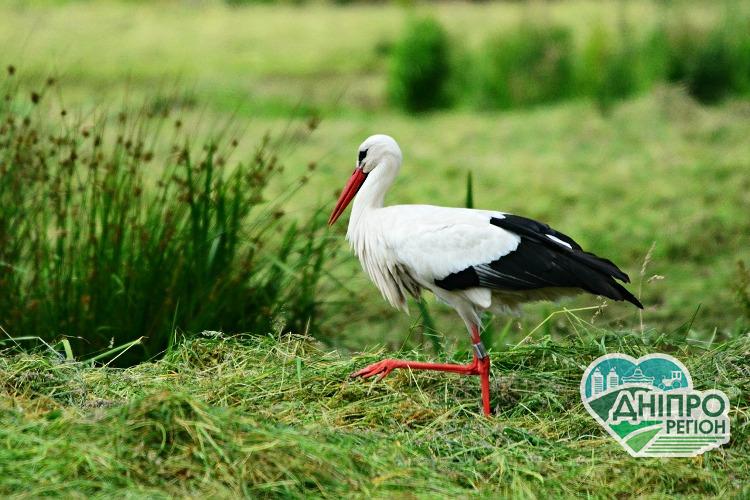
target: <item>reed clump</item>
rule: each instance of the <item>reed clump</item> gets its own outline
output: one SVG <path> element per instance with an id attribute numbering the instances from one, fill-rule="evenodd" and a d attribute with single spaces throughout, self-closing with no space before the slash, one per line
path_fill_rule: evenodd
<path id="1" fill-rule="evenodd" d="M 323 234 L 324 220 L 317 212 L 300 221 L 285 215 L 283 202 L 268 201 L 266 194 L 270 182 L 278 180 L 283 167 L 276 151 L 279 142 L 262 137 L 250 158 L 236 159 L 239 136 L 230 124 L 202 138 L 190 133 L 181 116 L 170 113 L 169 107 L 127 106 L 114 112 L 99 109 L 89 112 L 65 109 L 54 95 L 58 94 L 54 78 L 35 88 L 21 82 L 11 65 L 0 83 L 0 319 L 9 336 L 37 336 L 48 342 L 68 338 L 77 357 L 99 352 L 144 337 L 141 342 L 118 360 L 127 363 L 156 355 L 166 348 L 177 331 L 188 333 L 210 328 L 236 332 L 268 332 L 278 322 L 302 331 L 316 329 L 316 293 L 327 241 Z M 304 178 L 288 184 L 286 193 L 300 188 Z"/>

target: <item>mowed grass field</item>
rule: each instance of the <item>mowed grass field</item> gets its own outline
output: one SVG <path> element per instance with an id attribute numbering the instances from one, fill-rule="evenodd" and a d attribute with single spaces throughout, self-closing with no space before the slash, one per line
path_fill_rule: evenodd
<path id="1" fill-rule="evenodd" d="M 308 182 L 285 207 L 302 218 L 334 201 L 354 165 L 357 145 L 371 133 L 388 133 L 399 141 L 406 161 L 388 202 L 464 205 L 467 175 L 473 173 L 474 206 L 517 213 L 542 220 L 622 267 L 634 279 L 630 287 L 647 306 L 642 315 L 623 303 L 544 319 L 557 310 L 601 305 L 595 297 L 529 306 L 522 317 L 493 319 L 493 421 L 479 417 L 477 380 L 424 373 L 394 373 L 383 385 L 348 381 L 347 374 L 384 355 L 463 361 L 470 357 L 463 325 L 448 308 L 428 300 L 440 336 L 447 340 L 446 353 L 435 354 L 423 331 L 417 307 L 409 317 L 389 309 L 348 251 L 344 238 L 346 216 L 330 233 L 338 242 L 320 291 L 323 341 L 279 335 L 239 339 L 213 335 L 171 346 L 164 359 L 125 370 L 64 361 L 49 351 L 3 357 L 0 367 L 0 493 L 22 495 L 237 496 L 518 496 L 748 496 L 748 372 L 749 279 L 737 264 L 750 259 L 750 101 L 734 97 L 714 106 L 699 105 L 680 86 L 663 86 L 614 104 L 605 114 L 587 98 L 504 112 L 481 111 L 467 105 L 420 115 L 398 113 L 386 104 L 388 53 L 411 16 L 433 15 L 445 26 L 457 50 L 479 50 L 487 39 L 532 17 L 572 27 L 579 43 L 593 22 L 615 27 L 625 18 L 641 33 L 674 11 L 653 2 L 445 3 L 411 6 L 255 5 L 230 9 L 220 2 L 0 2 L 0 64 L 16 66 L 16 78 L 31 89 L 51 75 L 59 79 L 62 105 L 85 119 L 90 112 L 143 102 L 165 106 L 199 137 L 231 120 L 244 133 L 234 157 L 250 156 L 266 131 L 280 138 L 284 179 L 268 193 L 280 195 L 292 179 L 309 174 Z M 720 388 L 730 397 L 733 440 L 722 449 L 694 459 L 632 459 L 599 429 L 581 406 L 577 385 L 586 364 L 612 350 L 637 355 L 668 351 L 687 364 L 699 389 Z M 720 18 L 721 7 L 708 2 L 683 2 L 678 12 L 700 25 Z M 321 121 L 312 135 L 304 133 L 311 119 Z"/>
<path id="2" fill-rule="evenodd" d="M 476 379 L 443 374 L 397 372 L 382 383 L 349 382 L 348 373 L 383 356 L 383 351 L 370 351 L 349 359 L 308 338 L 298 336 L 225 338 L 210 332 L 173 348 L 162 360 L 122 370 L 62 362 L 47 353 L 0 358 L 0 473 L 0 494 L 32 498 L 42 496 L 85 497 L 172 498 L 176 497 L 249 498 L 624 498 L 747 498 L 749 471 L 747 338 L 688 353 L 678 338 L 607 333 L 580 325 L 580 337 L 558 341 L 546 339 L 494 355 L 493 419 L 479 415 Z M 700 387 L 724 390 L 731 401 L 732 440 L 722 448 L 694 458 L 632 458 L 597 425 L 580 403 L 581 361 L 597 358 L 606 348 L 639 357 L 656 349 L 670 351 L 684 361 Z"/>

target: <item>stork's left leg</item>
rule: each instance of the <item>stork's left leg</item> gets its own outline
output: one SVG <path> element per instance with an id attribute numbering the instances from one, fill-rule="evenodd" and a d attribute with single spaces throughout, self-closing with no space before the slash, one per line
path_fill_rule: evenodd
<path id="1" fill-rule="evenodd" d="M 441 371 L 469 375 L 479 375 L 481 384 L 483 413 L 487 416 L 491 415 L 490 406 L 490 393 L 489 386 L 490 360 L 481 341 L 478 325 L 472 324 L 471 331 L 474 353 L 473 362 L 466 365 L 439 363 L 431 363 L 391 359 L 386 359 L 370 365 L 352 374 L 352 378 L 360 377 L 365 378 L 376 376 L 381 380 L 397 368 L 407 368 L 417 370 L 428 370 Z"/>
<path id="2" fill-rule="evenodd" d="M 481 340 L 477 324 L 472 324 L 471 329 L 471 333 L 475 359 L 478 360 L 478 364 L 482 396 L 483 411 L 486 417 L 491 414 L 490 403 L 490 386 L 489 382 L 490 370 L 490 359 Z"/>

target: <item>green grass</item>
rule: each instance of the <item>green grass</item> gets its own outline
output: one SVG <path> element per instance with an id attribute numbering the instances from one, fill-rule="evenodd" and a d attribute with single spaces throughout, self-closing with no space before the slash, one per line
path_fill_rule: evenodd
<path id="1" fill-rule="evenodd" d="M 698 106 L 680 87 L 662 87 L 614 106 L 603 117 L 597 103 L 585 99 L 524 111 L 478 113 L 465 108 L 412 117 L 384 108 L 388 48 L 397 40 L 410 13 L 396 6 L 255 6 L 231 10 L 219 3 L 194 8 L 185 4 L 37 3 L 22 7 L 10 2 L 0 5 L 3 62 L 16 63 L 28 89 L 38 85 L 51 72 L 59 74 L 65 104 L 85 116 L 90 109 L 122 101 L 123 95 L 158 103 L 183 116 L 184 127 L 198 138 L 231 115 L 247 137 L 236 150 L 237 159 L 250 157 L 259 138 L 269 130 L 278 135 L 300 137 L 289 116 L 312 113 L 323 121 L 311 137 L 293 141 L 281 150 L 289 177 L 305 174 L 311 161 L 319 166 L 309 182 L 285 207 L 292 217 L 302 217 L 333 202 L 355 158 L 355 148 L 365 136 L 382 131 L 398 138 L 407 161 L 388 201 L 463 206 L 466 173 L 474 172 L 474 206 L 515 212 L 546 221 L 595 252 L 612 259 L 630 274 L 647 307 L 642 319 L 646 327 L 676 328 L 695 315 L 691 336 L 728 338 L 746 327 L 749 315 L 736 291 L 742 282 L 736 271 L 738 261 L 750 262 L 747 171 L 750 149 L 746 99 L 734 99 L 713 107 Z M 391 347 L 421 343 L 417 317 L 408 318 L 387 308 L 345 248 L 342 222 L 331 235 L 339 240 L 332 280 L 324 281 L 324 338 L 337 345 L 356 348 L 384 341 Z M 620 10 L 607 3 L 574 1 L 547 4 L 543 10 L 516 3 L 470 4 L 444 3 L 416 8 L 418 12 L 434 16 L 469 49 L 476 52 L 498 31 L 514 29 L 523 18 L 534 17 L 572 28 L 576 45 L 585 45 L 591 22 L 617 29 Z M 620 4 L 627 19 L 639 19 L 633 36 L 643 37 L 660 24 L 659 8 L 649 1 Z M 675 8 L 683 19 L 704 28 L 721 18 L 724 9 L 690 1 Z M 451 311 L 433 307 L 437 327 L 451 339 L 464 340 L 464 328 Z M 509 337 L 518 339 L 550 311 L 549 304 L 528 308 L 526 318 L 510 324 Z M 641 316 L 624 306 L 610 306 L 598 321 L 641 327 Z M 269 197 L 286 191 L 287 182 L 269 186 Z M 580 298 L 570 307 L 596 304 L 595 298 Z M 655 246 L 642 278 L 640 272 L 651 244 Z"/>
<path id="2" fill-rule="evenodd" d="M 349 381 L 347 374 L 385 355 L 463 361 L 469 358 L 464 326 L 452 311 L 428 299 L 429 317 L 413 303 L 411 318 L 387 308 L 346 248 L 343 222 L 331 231 L 317 231 L 313 240 L 330 244 L 314 295 L 316 330 L 323 343 L 280 333 L 306 331 L 304 320 L 286 325 L 285 297 L 273 295 L 268 316 L 243 294 L 226 293 L 223 307 L 203 309 L 209 321 L 191 323 L 186 333 L 223 328 L 227 315 L 248 313 L 242 337 L 205 336 L 177 342 L 167 329 L 167 356 L 125 369 L 114 368 L 106 332 L 97 332 L 103 357 L 93 364 L 85 353 L 89 327 L 48 331 L 22 326 L 3 333 L 0 377 L 0 495 L 117 496 L 389 496 L 642 497 L 749 496 L 748 372 L 750 308 L 749 125 L 747 99 L 735 97 L 709 107 L 698 104 L 680 85 L 662 86 L 613 103 L 584 98 L 524 110 L 478 112 L 468 106 L 410 117 L 385 106 L 388 54 L 412 15 L 437 18 L 462 52 L 478 54 L 498 32 L 509 33 L 529 17 L 572 30 L 573 45 L 585 47 L 593 24 L 616 32 L 621 8 L 641 41 L 659 25 L 661 8 L 654 1 L 537 3 L 446 3 L 403 8 L 398 6 L 256 5 L 229 10 L 222 2 L 0 2 L 0 64 L 15 64 L 24 107 L 51 73 L 61 82 L 54 101 L 69 111 L 67 120 L 116 119 L 122 102 L 140 102 L 179 118 L 195 150 L 229 121 L 244 133 L 232 158 L 250 160 L 268 130 L 287 169 L 262 191 L 269 200 L 284 194 L 286 229 L 332 205 L 355 160 L 356 146 L 371 133 L 389 133 L 399 140 L 407 161 L 388 201 L 463 206 L 467 203 L 466 178 L 473 174 L 473 206 L 510 211 L 543 220 L 621 266 L 634 278 L 631 287 L 647 306 L 642 315 L 622 303 L 579 311 L 580 320 L 555 312 L 559 305 L 528 306 L 522 318 L 496 318 L 484 336 L 493 350 L 493 403 L 498 415 L 490 421 L 480 417 L 478 380 L 439 374 L 399 372 L 380 384 Z M 730 396 L 733 440 L 725 447 L 694 459 L 632 459 L 598 427 L 579 402 L 578 382 L 585 365 L 612 350 L 633 354 L 671 352 L 688 366 L 699 389 L 720 388 Z M 716 24 L 723 10 L 708 2 L 682 2 L 671 7 L 702 29 Z M 295 294 L 306 287 L 306 237 L 288 255 L 295 265 L 284 288 Z M 121 309 L 116 317 L 103 315 L 135 340 L 145 334 Z M 152 189 L 169 161 L 145 169 L 143 189 Z M 227 259 L 225 275 L 254 282 L 238 260 Z M 69 281 L 81 287 L 80 272 L 88 261 L 71 247 L 66 254 L 79 264 Z M 266 267 L 260 283 L 278 287 L 279 263 Z M 596 298 L 582 297 L 565 303 L 570 308 L 600 305 Z M 47 301 L 44 307 L 84 307 L 72 294 L 69 301 Z M 59 109 L 33 116 L 45 126 L 56 123 Z M 133 289 L 141 306 L 156 292 L 142 285 Z M 305 174 L 310 182 L 294 192 L 288 186 Z M 4 192 L 23 201 L 26 184 Z M 294 117 L 321 123 L 313 134 Z M 275 249 L 288 240 L 277 234 L 266 241 Z M 34 215 L 51 211 L 40 191 L 38 209 Z M 43 334 L 54 349 L 34 350 Z M 385 347 L 352 356 L 346 352 L 375 346 Z M 8 215 L 20 205 L 5 203 L 0 209 Z M 27 246 L 39 240 L 8 239 Z M 43 237 L 44 227 L 25 224 Z M 158 318 L 171 326 L 172 314 Z"/>
<path id="3" fill-rule="evenodd" d="M 492 403 L 497 415 L 487 420 L 480 415 L 478 381 L 473 377 L 398 371 L 381 383 L 351 381 L 346 375 L 386 354 L 379 350 L 346 358 L 307 338 L 283 335 L 227 338 L 212 333 L 175 346 L 164 359 L 123 370 L 65 362 L 47 350 L 34 354 L 5 353 L 0 362 L 0 493 L 5 496 L 204 496 L 366 497 L 405 496 L 509 496 L 517 498 L 588 496 L 594 498 L 637 496 L 656 498 L 704 495 L 716 498 L 747 495 L 750 478 L 750 379 L 746 370 L 750 339 L 746 336 L 722 345 L 685 345 L 684 337 L 607 332 L 589 327 L 572 316 L 565 316 L 579 328 L 579 336 L 558 342 L 542 335 L 493 356 Z M 695 459 L 632 459 L 594 421 L 581 406 L 578 387 L 584 365 L 610 350 L 638 356 L 653 351 L 669 351 L 689 367 L 698 389 L 722 389 L 729 396 L 732 437 L 729 444 Z M 470 355 L 462 350 L 447 359 L 463 361 Z M 402 352 L 401 356 L 422 357 L 415 352 Z"/>
<path id="4" fill-rule="evenodd" d="M 663 9 L 657 2 L 640 0 L 631 2 L 581 0 L 543 4 L 499 2 L 484 4 L 448 2 L 404 8 L 397 5 L 353 5 L 342 8 L 328 5 L 309 5 L 302 8 L 289 5 L 251 5 L 244 8 L 229 8 L 220 1 L 207 1 L 197 5 L 180 2 L 18 2 L 7 0 L 0 2 L 0 43 L 5 61 L 12 61 L 44 78 L 53 69 L 80 86 L 80 99 L 91 100 L 89 89 L 96 89 L 98 96 L 118 96 L 121 86 L 128 85 L 132 91 L 152 93 L 159 83 L 166 84 L 181 78 L 203 99 L 232 108 L 244 97 L 246 108 L 272 115 L 299 104 L 303 97 L 305 104 L 327 108 L 376 109 L 384 103 L 389 51 L 400 37 L 412 13 L 430 15 L 443 25 L 457 46 L 473 52 L 482 48 L 491 37 L 515 30 L 520 21 L 534 19 L 572 28 L 576 44 L 583 44 L 592 25 L 598 25 L 615 32 L 622 17 L 633 22 L 638 35 L 648 33 L 660 23 Z M 674 9 L 679 15 L 699 26 L 712 26 L 725 10 L 711 3 L 691 1 Z"/>
<path id="5" fill-rule="evenodd" d="M 485 73 L 481 79 L 481 101 L 484 106 L 502 108 L 533 105 L 562 99 L 569 96 L 573 86 L 573 47 L 571 34 L 569 30 L 554 26 L 521 24 L 515 32 L 503 34 L 490 42 L 480 57 L 476 57 L 478 66 L 486 66 Z"/>

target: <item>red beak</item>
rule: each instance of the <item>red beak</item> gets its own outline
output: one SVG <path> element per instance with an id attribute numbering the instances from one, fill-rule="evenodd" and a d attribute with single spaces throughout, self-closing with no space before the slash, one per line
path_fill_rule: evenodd
<path id="1" fill-rule="evenodd" d="M 330 217 L 328 221 L 328 225 L 333 225 L 340 216 L 357 193 L 361 187 L 367 176 L 360 167 L 357 167 L 345 186 Z"/>

